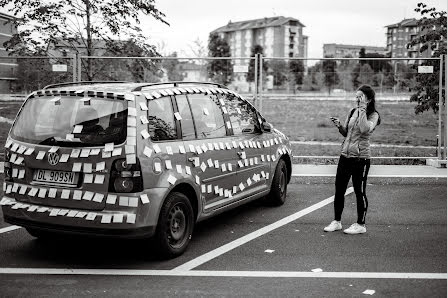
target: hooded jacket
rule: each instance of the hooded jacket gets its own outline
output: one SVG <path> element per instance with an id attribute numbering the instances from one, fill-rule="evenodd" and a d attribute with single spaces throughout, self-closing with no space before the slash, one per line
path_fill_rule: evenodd
<path id="1" fill-rule="evenodd" d="M 349 113 L 343 126 L 338 127 L 340 132 L 345 138 L 342 144 L 341 153 L 344 156 L 348 158 L 363 158 L 368 159 L 371 157 L 370 146 L 370 137 L 378 122 L 379 115 L 376 111 L 367 116 L 366 114 L 366 110 L 363 106 L 359 108 L 355 108 Z"/>

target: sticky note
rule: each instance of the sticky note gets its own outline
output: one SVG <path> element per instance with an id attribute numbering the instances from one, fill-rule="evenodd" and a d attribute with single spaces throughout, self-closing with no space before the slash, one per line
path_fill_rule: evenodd
<path id="1" fill-rule="evenodd" d="M 134 127 L 127 127 L 127 136 L 130 137 L 136 137 L 136 128 Z"/>
<path id="2" fill-rule="evenodd" d="M 207 185 L 207 193 L 211 193 L 212 191 L 212 185 L 210 184 L 211 185 Z"/>
<path id="3" fill-rule="evenodd" d="M 106 203 L 109 204 L 116 204 L 117 196 L 118 195 L 109 194 L 107 197 Z"/>
<path id="4" fill-rule="evenodd" d="M 195 175 L 195 180 L 196 184 L 200 185 L 200 180 L 199 176 Z"/>
<path id="5" fill-rule="evenodd" d="M 92 164 L 90 163 L 84 163 L 83 166 L 83 172 L 86 173 L 92 173 Z"/>
<path id="6" fill-rule="evenodd" d="M 54 153 L 58 151 L 59 149 L 59 147 L 57 146 L 52 146 L 48 152 L 50 153 Z"/>
<path id="7" fill-rule="evenodd" d="M 151 136 L 150 135 L 147 131 L 148 130 L 144 129 L 140 132 L 143 138 L 143 139 L 147 139 Z"/>
<path id="8" fill-rule="evenodd" d="M 186 152 L 185 147 L 182 145 L 180 145 L 179 148 L 179 153 L 185 154 Z"/>
<path id="9" fill-rule="evenodd" d="M 158 144 L 154 144 L 153 147 L 153 148 L 155 152 L 156 153 L 160 153 L 161 151 L 161 150 Z"/>
<path id="10" fill-rule="evenodd" d="M 84 200 L 91 201 L 94 195 L 94 193 L 89 191 L 86 191 L 83 196 L 82 199 Z"/>
<path id="11" fill-rule="evenodd" d="M 24 159 L 25 158 L 21 156 L 19 157 L 15 160 L 14 164 L 18 165 L 22 164 L 22 163 Z"/>
<path id="12" fill-rule="evenodd" d="M 206 192 L 206 185 L 201 185 L 201 192 L 204 193 Z"/>
<path id="13" fill-rule="evenodd" d="M 130 135 L 128 138 L 127 136 L 126 144 L 129 145 L 136 146 L 136 137 L 131 137 Z"/>
<path id="14" fill-rule="evenodd" d="M 126 156 L 126 160 L 127 164 L 131 165 L 132 164 L 136 164 L 136 154 L 127 154 Z"/>
<path id="15" fill-rule="evenodd" d="M 251 186 L 252 182 L 250 176 L 247 180 L 247 185 L 250 186 Z"/>
<path id="16" fill-rule="evenodd" d="M 242 191 L 245 189 L 244 184 L 241 182 L 239 185 L 239 189 Z"/>
<path id="17" fill-rule="evenodd" d="M 137 116 L 137 112 L 135 108 L 133 107 L 128 107 L 128 116 L 132 116 L 136 117 Z"/>
<path id="18" fill-rule="evenodd" d="M 218 144 L 216 143 L 212 144 L 214 143 L 208 143 L 208 150 L 215 150 L 213 149 L 219 150 Z"/>
<path id="19" fill-rule="evenodd" d="M 129 197 L 121 196 L 119 198 L 119 205 L 122 206 L 128 206 L 129 204 Z"/>
<path id="20" fill-rule="evenodd" d="M 196 146 L 196 153 L 200 155 L 201 154 L 203 153 L 202 148 L 200 146 Z"/>
<path id="21" fill-rule="evenodd" d="M 231 148 L 231 143 L 230 145 L 227 141 L 227 143 L 225 143 L 227 151 L 228 150 L 232 149 Z"/>
<path id="22" fill-rule="evenodd" d="M 186 174 L 191 175 L 191 168 L 189 166 L 185 166 L 185 170 Z"/>
<path id="23" fill-rule="evenodd" d="M 96 218 L 97 214 L 92 212 L 89 212 L 86 217 L 86 220 L 92 221 Z"/>
<path id="24" fill-rule="evenodd" d="M 75 217 L 78 212 L 79 211 L 74 210 L 70 210 L 67 215 L 67 217 Z"/>
<path id="25" fill-rule="evenodd" d="M 75 190 L 73 193 L 73 200 L 81 200 L 82 196 L 82 191 L 78 190 Z M 62 196 L 61 197 L 62 199 Z"/>
<path id="26" fill-rule="evenodd" d="M 95 194 L 92 201 L 100 203 L 102 202 L 104 198 L 104 194 L 99 193 L 95 193 Z"/>
<path id="27" fill-rule="evenodd" d="M 82 218 L 86 216 L 87 214 L 87 212 L 79 212 L 74 216 L 77 218 Z"/>
<path id="28" fill-rule="evenodd" d="M 171 175 L 169 175 L 169 177 L 167 179 L 168 182 L 173 185 L 175 184 L 177 179 L 175 177 Z"/>
<path id="29" fill-rule="evenodd" d="M 34 152 L 34 148 L 28 148 L 24 153 L 24 155 L 28 156 L 32 154 Z"/>
<path id="30" fill-rule="evenodd" d="M 36 157 L 36 160 L 42 160 L 44 157 L 46 152 L 44 151 L 39 151 L 39 152 Z"/>
<path id="31" fill-rule="evenodd" d="M 84 158 L 89 157 L 90 151 L 90 149 L 82 149 L 80 155 L 81 158 Z"/>
<path id="32" fill-rule="evenodd" d="M 144 102 L 140 102 L 139 105 L 140 105 L 140 109 L 143 111 L 147 111 L 148 109 L 148 107 L 146 103 Z"/>
<path id="33" fill-rule="evenodd" d="M 16 152 L 19 147 L 19 144 L 15 143 L 14 143 L 11 148 L 11 151 Z"/>
<path id="34" fill-rule="evenodd" d="M 50 188 L 48 192 L 48 197 L 51 198 L 55 198 L 57 193 L 57 189 L 53 188 Z"/>
<path id="35" fill-rule="evenodd" d="M 114 148 L 112 152 L 111 153 L 112 156 L 120 156 L 122 153 L 122 148 L 120 147 L 118 148 Z"/>
<path id="36" fill-rule="evenodd" d="M 81 150 L 79 149 L 72 149 L 70 156 L 70 157 L 77 158 L 78 158 L 81 152 Z"/>
<path id="37" fill-rule="evenodd" d="M 176 165 L 176 169 L 179 174 L 182 174 L 183 170 L 182 172 L 182 166 L 180 165 Z"/>
<path id="38" fill-rule="evenodd" d="M 228 163 L 228 166 L 227 167 L 229 171 L 230 171 L 234 170 L 232 168 L 232 163 Z"/>
<path id="39" fill-rule="evenodd" d="M 93 174 L 85 174 L 84 177 L 84 183 L 93 183 L 93 176 L 94 178 Z"/>
<path id="40" fill-rule="evenodd" d="M 73 131 L 74 134 L 78 134 L 82 132 L 83 126 L 84 125 L 75 125 Z"/>
<path id="41" fill-rule="evenodd" d="M 35 187 L 31 188 L 29 192 L 28 193 L 29 196 L 35 196 L 37 194 L 38 190 L 38 188 L 33 188 Z M 12 186 L 13 185 L 8 185 L 8 187 L 6 193 L 8 193 L 8 189 L 9 187 L 9 192 L 11 192 Z"/>
<path id="42" fill-rule="evenodd" d="M 49 216 L 53 216 L 51 217 L 56 216 L 57 216 L 59 211 L 61 210 L 59 209 L 52 209 L 50 212 Z"/>
<path id="43" fill-rule="evenodd" d="M 61 199 L 69 199 L 70 191 L 67 189 L 63 189 L 61 193 Z M 83 194 L 81 193 L 83 192 L 77 191 L 80 192 L 81 196 Z M 76 194 L 76 190 L 74 194 L 74 195 Z M 73 196 L 73 199 L 75 199 L 74 197 L 76 196 Z"/>
<path id="44" fill-rule="evenodd" d="M 214 167 L 218 169 L 219 167 L 219 162 L 220 161 L 216 160 L 214 162 Z"/>
<path id="45" fill-rule="evenodd" d="M 148 157 L 152 157 L 151 156 L 153 150 L 150 148 L 146 146 L 145 147 L 143 151 L 143 154 Z"/>
<path id="46" fill-rule="evenodd" d="M 238 146 L 236 142 L 237 141 L 232 141 L 233 148 L 237 148 Z"/>
<path id="47" fill-rule="evenodd" d="M 59 160 L 60 163 L 64 163 L 68 161 L 70 155 L 68 154 L 62 154 Z"/>
<path id="48" fill-rule="evenodd" d="M 238 163 L 239 167 L 242 168 L 244 166 L 241 160 L 239 160 Z"/>
<path id="49" fill-rule="evenodd" d="M 249 161 L 250 166 L 253 166 L 254 165 L 254 161 L 253 158 L 250 158 Z"/>
<path id="50" fill-rule="evenodd" d="M 177 120 L 182 120 L 182 119 L 181 115 L 177 112 L 175 112 L 174 115 Z"/>
<path id="51" fill-rule="evenodd" d="M 140 120 L 142 124 L 148 124 L 149 122 L 146 116 L 145 115 L 141 115 L 143 116 L 140 116 Z"/>
<path id="52" fill-rule="evenodd" d="M 165 166 L 167 170 L 172 169 L 172 165 L 171 160 L 165 160 Z"/>
<path id="53" fill-rule="evenodd" d="M 12 177 L 15 178 L 18 176 L 18 169 L 17 168 L 13 168 L 12 171 Z"/>
<path id="54" fill-rule="evenodd" d="M 214 165 L 214 164 L 211 158 L 207 160 L 208 166 L 209 167 L 213 167 Z"/>
<path id="55" fill-rule="evenodd" d="M 107 143 L 106 142 L 104 151 L 107 152 L 112 152 L 114 148 L 114 143 Z"/>
<path id="56" fill-rule="evenodd" d="M 95 177 L 94 183 L 97 184 L 103 184 L 105 179 L 105 176 L 103 175 L 98 175 L 98 173 Z"/>
<path id="57" fill-rule="evenodd" d="M 226 170 L 226 165 L 227 164 L 223 163 L 222 162 L 221 167 L 222 172 L 226 172 L 227 168 Z"/>
<path id="58" fill-rule="evenodd" d="M 112 217 L 112 215 L 110 214 L 103 214 L 101 218 L 101 223 L 102 223 L 106 224 L 111 223 Z"/>
<path id="59" fill-rule="evenodd" d="M 173 151 L 171 146 L 166 146 L 166 151 L 169 155 L 173 155 Z"/>
<path id="60" fill-rule="evenodd" d="M 135 146 L 127 145 L 125 145 L 125 153 L 128 154 L 134 154 L 135 152 Z"/>
<path id="61" fill-rule="evenodd" d="M 136 127 L 136 118 L 134 117 L 128 117 L 127 120 L 127 126 L 134 127 Z"/>
<path id="62" fill-rule="evenodd" d="M 136 220 L 136 215 L 134 214 L 127 214 L 126 223 L 135 224 Z"/>
<path id="63" fill-rule="evenodd" d="M 14 183 L 12 188 L 11 192 L 16 193 L 18 189 L 19 185 L 20 184 Z"/>
<path id="64" fill-rule="evenodd" d="M 128 206 L 131 207 L 138 207 L 138 197 L 129 197 L 129 201 Z"/>
<path id="65" fill-rule="evenodd" d="M 82 167 L 82 163 L 73 163 L 72 172 L 80 172 Z"/>
<path id="66" fill-rule="evenodd" d="M 22 185 L 21 186 L 21 187 L 19 191 L 19 194 L 24 195 L 26 193 L 27 187 L 28 186 Z"/>
<path id="67" fill-rule="evenodd" d="M 214 186 L 214 192 L 217 196 L 219 193 L 219 187 L 218 186 Z"/>
<path id="68" fill-rule="evenodd" d="M 157 162 L 155 162 L 154 165 L 155 172 L 160 172 L 162 171 L 161 167 L 161 163 Z"/>
<path id="69" fill-rule="evenodd" d="M 195 148 L 192 144 L 189 144 L 189 151 L 191 152 L 195 152 L 196 151 Z"/>
<path id="70" fill-rule="evenodd" d="M 147 194 L 140 194 L 140 197 L 142 204 L 146 204 L 150 203 L 150 201 Z"/>
<path id="71" fill-rule="evenodd" d="M 101 171 L 105 170 L 105 162 L 103 161 L 101 162 L 100 162 L 96 164 L 96 168 L 95 171 Z"/>
<path id="72" fill-rule="evenodd" d="M 203 110 L 203 114 L 205 115 L 209 115 L 209 113 L 208 109 L 204 107 Z"/>
<path id="73" fill-rule="evenodd" d="M 20 145 L 19 149 L 17 151 L 18 154 L 23 154 L 27 148 L 26 146 L 22 145 Z"/>

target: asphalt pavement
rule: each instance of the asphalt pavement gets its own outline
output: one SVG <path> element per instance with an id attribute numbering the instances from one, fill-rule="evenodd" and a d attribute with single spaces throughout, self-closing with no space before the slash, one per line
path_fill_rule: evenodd
<path id="1" fill-rule="evenodd" d="M 202 296 L 225 297 L 247 296 L 266 297 L 352 297 L 367 296 L 370 292 L 375 297 L 445 297 L 447 293 L 447 208 L 447 184 L 370 184 L 367 189 L 369 202 L 367 221 L 367 233 L 362 235 L 346 235 L 341 232 L 325 233 L 322 228 L 331 221 L 333 216 L 331 197 L 335 188 L 332 183 L 312 184 L 289 183 L 288 196 L 285 205 L 276 208 L 265 206 L 262 201 L 256 201 L 198 224 L 189 247 L 185 254 L 173 260 L 164 261 L 155 256 L 149 241 L 95 240 L 78 238 L 41 241 L 33 238 L 22 228 L 0 234 L 0 296 L 98 296 L 193 297 Z M 345 228 L 356 221 L 355 199 L 352 193 L 347 195 L 342 222 Z"/>

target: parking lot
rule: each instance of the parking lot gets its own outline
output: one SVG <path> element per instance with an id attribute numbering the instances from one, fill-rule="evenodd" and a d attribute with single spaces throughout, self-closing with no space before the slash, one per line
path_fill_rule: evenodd
<path id="1" fill-rule="evenodd" d="M 287 203 L 279 208 L 266 207 L 260 200 L 201 223 L 197 227 L 189 247 L 185 254 L 173 260 L 163 261 L 155 256 L 148 242 L 115 240 L 58 239 L 43 241 L 32 238 L 21 228 L 11 230 L 6 223 L 0 223 L 0 293 L 4 296 L 91 296 L 95 295 L 110 296 L 266 296 L 324 296 L 339 297 L 372 295 L 376 297 L 419 297 L 423 295 L 433 297 L 445 297 L 447 292 L 447 202 L 445 198 L 447 187 L 444 183 L 404 184 L 374 184 L 368 186 L 369 208 L 367 218 L 367 233 L 362 235 L 346 235 L 341 232 L 324 233 L 322 228 L 332 220 L 332 197 L 334 189 L 332 184 L 296 184 L 289 184 Z M 356 220 L 355 199 L 352 193 L 347 196 L 342 222 L 346 228 Z"/>

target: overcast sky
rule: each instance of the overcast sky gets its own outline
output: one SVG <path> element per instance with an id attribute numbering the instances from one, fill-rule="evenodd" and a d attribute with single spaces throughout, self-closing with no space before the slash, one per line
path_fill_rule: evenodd
<path id="1" fill-rule="evenodd" d="M 420 17 L 414 10 L 420 0 L 372 0 L 368 1 L 360 0 L 219 0 L 156 0 L 156 6 L 165 14 L 170 26 L 158 24 L 154 21 L 143 21 L 144 28 L 148 35 L 157 42 L 164 41 L 165 45 L 164 51 L 188 52 L 189 46 L 197 37 L 206 43 L 210 31 L 227 24 L 230 20 L 233 22 L 266 17 L 279 16 L 292 17 L 297 19 L 306 26 L 303 30 L 304 34 L 309 36 L 308 57 L 318 58 L 322 56 L 323 52 L 322 48 L 324 43 L 336 43 L 362 45 L 381 46 L 386 47 L 385 26 L 396 23 L 405 18 Z M 447 0 L 428 0 L 424 2 L 440 10 L 447 11 Z"/>
<path id="2" fill-rule="evenodd" d="M 420 17 L 414 10 L 420 0 L 273 0 L 156 0 L 155 6 L 166 15 L 166 19 L 170 26 L 164 24 L 147 17 L 141 20 L 145 35 L 150 37 L 150 42 L 156 45 L 163 45 L 161 49 L 162 54 L 168 54 L 176 50 L 181 56 L 191 56 L 190 45 L 199 38 L 205 45 L 212 30 L 225 25 L 231 20 L 233 22 L 273 16 L 282 16 L 295 18 L 305 25 L 303 32 L 309 37 L 308 58 L 321 58 L 323 53 L 322 47 L 324 43 L 337 43 L 359 45 L 386 46 L 385 26 L 399 22 L 405 18 Z M 430 7 L 434 6 L 439 10 L 447 11 L 447 0 L 426 0 L 425 3 Z M 0 9 L 0 11 L 8 13 L 5 9 Z"/>

